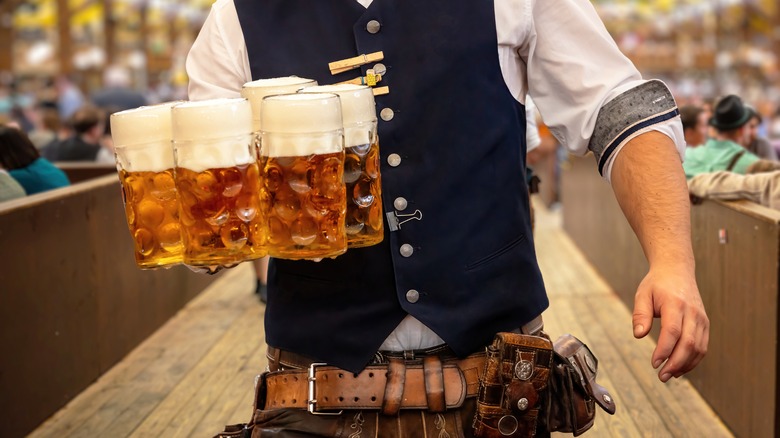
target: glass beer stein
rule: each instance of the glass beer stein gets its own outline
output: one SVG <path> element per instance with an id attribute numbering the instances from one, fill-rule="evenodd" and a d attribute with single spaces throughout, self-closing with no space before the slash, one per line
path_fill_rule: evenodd
<path id="1" fill-rule="evenodd" d="M 311 93 L 322 92 L 339 94 L 342 106 L 345 141 L 345 159 L 344 180 L 346 184 L 347 201 L 346 228 L 348 247 L 353 248 L 375 245 L 383 240 L 384 232 L 382 212 L 380 166 L 375 103 L 372 88 L 365 86 L 346 84 L 307 87 L 301 90 L 302 93 Z"/>
<path id="2" fill-rule="evenodd" d="M 171 109 L 178 101 L 164 104 L 141 107 L 111 114 L 110 121 L 117 168 L 122 188 L 123 200 L 129 229 L 135 244 L 135 261 L 142 270 L 173 266 L 182 262 L 182 241 L 180 231 L 179 209 L 174 181 L 174 156 L 171 144 Z"/>
<path id="3" fill-rule="evenodd" d="M 317 86 L 317 81 L 310 79 L 291 76 L 289 77 L 284 77 L 255 80 L 244 84 L 241 91 L 241 96 L 249 100 L 252 107 L 253 121 L 253 132 L 259 132 L 261 128 L 260 123 L 260 117 L 263 98 L 271 95 L 295 93 L 305 87 Z"/>
<path id="4" fill-rule="evenodd" d="M 252 141 L 251 108 L 246 98 L 219 99 L 182 103 L 172 109 L 173 137 L 176 171 L 176 186 L 179 196 L 184 250 L 183 262 L 191 266 L 229 265 L 267 255 L 263 246 L 265 237 L 260 214 L 261 197 L 259 171 Z"/>
<path id="5" fill-rule="evenodd" d="M 261 153 L 260 158 L 262 180 L 270 198 L 264 211 L 267 222 L 269 256 L 288 259 L 309 259 L 334 257 L 345 252 L 347 247 L 345 228 L 346 196 L 343 179 L 344 161 L 343 136 L 341 106 L 337 94 L 290 94 L 269 96 L 264 99 L 261 110 Z"/>

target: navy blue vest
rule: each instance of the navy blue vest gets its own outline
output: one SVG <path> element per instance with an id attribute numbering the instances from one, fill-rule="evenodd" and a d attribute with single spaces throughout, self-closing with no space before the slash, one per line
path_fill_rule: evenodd
<path id="1" fill-rule="evenodd" d="M 384 212 L 394 212 L 394 199 L 404 196 L 409 206 L 399 214 L 421 210 L 422 220 L 406 221 L 398 231 L 386 233 L 383 244 L 361 249 L 351 249 L 337 259 L 320 262 L 273 260 L 269 272 L 269 300 L 265 318 L 267 343 L 356 372 L 364 367 L 390 332 L 409 313 L 439 334 L 458 355 L 468 355 L 490 342 L 497 331 L 516 329 L 543 311 L 548 303 L 533 247 L 525 173 L 525 111 L 507 89 L 499 66 L 494 7 L 491 1 L 427 0 L 423 2 L 375 0 L 367 10 L 354 0 L 235 0 L 249 55 L 253 79 L 295 75 L 316 79 L 321 84 L 330 84 L 363 75 L 373 64 L 333 76 L 327 63 L 382 50 L 387 71 L 379 85 L 389 86 L 390 94 L 377 97 L 377 112 L 389 107 L 395 114 L 390 121 L 379 120 Z M 385 159 L 391 154 L 400 154 L 401 164 L 392 168 Z M 367 31 L 367 22 L 377 20 L 382 26 L 375 35 Z M 415 290 L 420 298 L 413 304 L 406 299 L 408 291 Z M 406 243 L 414 251 L 406 258 L 399 250 Z"/>

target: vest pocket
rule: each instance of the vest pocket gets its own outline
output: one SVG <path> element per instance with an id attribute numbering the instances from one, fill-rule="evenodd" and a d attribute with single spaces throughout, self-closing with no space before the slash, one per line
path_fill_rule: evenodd
<path id="1" fill-rule="evenodd" d="M 468 271 L 475 269 L 490 262 L 508 252 L 525 241 L 526 239 L 525 233 L 520 235 L 496 251 L 471 263 L 467 264 L 464 269 Z"/>

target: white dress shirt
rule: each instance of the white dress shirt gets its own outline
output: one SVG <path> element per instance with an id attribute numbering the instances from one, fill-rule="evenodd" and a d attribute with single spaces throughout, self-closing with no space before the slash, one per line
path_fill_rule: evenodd
<path id="1" fill-rule="evenodd" d="M 588 152 L 588 145 L 601 107 L 620 94 L 646 82 L 630 61 L 621 53 L 588 0 L 494 0 L 499 62 L 506 85 L 516 100 L 524 104 L 527 93 L 531 96 L 551 133 L 573 154 L 582 155 Z M 244 37 L 233 0 L 216 0 L 187 58 L 186 67 L 189 77 L 189 99 L 194 100 L 240 96 L 241 85 L 253 80 Z M 398 351 L 431 347 L 443 342 L 435 333 L 411 316 L 407 317 L 385 342 L 381 349 Z M 613 162 L 625 143 L 643 132 L 654 130 L 664 133 L 674 141 L 682 158 L 686 147 L 679 117 L 641 129 L 622 141 L 609 157 L 604 168 L 603 176 L 609 181 Z M 373 0 L 355 0 L 367 8 Z"/>

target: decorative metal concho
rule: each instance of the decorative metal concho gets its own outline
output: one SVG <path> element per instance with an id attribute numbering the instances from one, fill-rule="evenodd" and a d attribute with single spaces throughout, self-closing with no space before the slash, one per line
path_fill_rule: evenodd
<path id="1" fill-rule="evenodd" d="M 521 380 L 526 381 L 530 379 L 533 375 L 534 369 L 532 362 L 525 360 L 521 360 L 516 363 L 514 372 L 516 377 Z"/>

